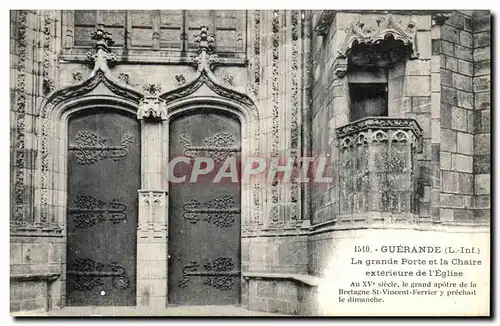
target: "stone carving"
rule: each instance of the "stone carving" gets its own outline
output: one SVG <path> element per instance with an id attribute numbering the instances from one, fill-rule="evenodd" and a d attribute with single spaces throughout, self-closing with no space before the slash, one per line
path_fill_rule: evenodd
<path id="1" fill-rule="evenodd" d="M 330 28 L 330 26 L 332 22 L 335 15 L 335 11 L 331 10 L 323 10 L 320 15 L 318 22 L 314 29 L 317 35 L 319 36 L 323 36 L 327 34 Z"/>
<path id="2" fill-rule="evenodd" d="M 91 51 L 87 53 L 86 59 L 94 70 L 100 69 L 105 71 L 110 66 L 114 65 L 117 60 L 116 54 L 112 53 L 110 48 L 114 43 L 112 38 L 112 34 L 104 31 L 104 25 L 99 24 L 96 30 L 91 33 L 91 39 L 95 41 L 95 52 Z"/>
<path id="3" fill-rule="evenodd" d="M 232 76 L 228 74 L 224 74 L 224 76 L 222 78 L 223 82 L 226 84 L 233 86 L 233 76 Z"/>
<path id="4" fill-rule="evenodd" d="M 175 76 L 175 80 L 176 80 L 178 85 L 184 85 L 186 83 L 186 79 L 183 74 L 176 74 Z"/>
<path id="5" fill-rule="evenodd" d="M 141 92 L 114 78 L 111 73 L 108 66 L 108 62 L 110 58 L 109 47 L 112 43 L 111 34 L 103 31 L 100 25 L 96 32 L 91 35 L 92 39 L 96 41 L 95 48 L 95 52 L 92 56 L 94 69 L 86 80 L 64 88 L 50 94 L 42 108 L 40 113 L 42 128 L 41 127 L 40 156 L 40 168 L 41 172 L 40 177 L 40 221 L 47 222 L 49 211 L 49 194 L 52 193 L 49 186 L 49 177 L 51 173 L 49 171 L 51 152 L 52 154 L 52 122 L 51 115 L 55 107 L 63 102 L 77 98 L 92 91 L 101 83 L 113 93 L 118 96 L 124 97 L 137 103 L 144 97 Z"/>
<path id="6" fill-rule="evenodd" d="M 299 120 L 298 122 L 299 102 L 299 41 L 300 34 L 299 15 L 299 10 L 292 10 L 291 15 L 291 25 L 292 43 L 291 66 L 291 115 L 290 146 L 292 148 L 298 148 L 299 134 Z"/>
<path id="7" fill-rule="evenodd" d="M 79 82 L 82 81 L 83 77 L 81 73 L 82 72 L 73 72 L 72 75 L 73 79 L 75 82 Z"/>
<path id="8" fill-rule="evenodd" d="M 97 262 L 89 258 L 81 258 L 68 263 L 68 267 L 67 274 L 73 285 L 76 290 L 85 291 L 91 290 L 95 287 L 104 285 L 102 278 L 105 277 L 112 277 L 112 283 L 115 289 L 125 289 L 130 286 L 130 282 L 126 274 L 125 268 L 117 262 L 113 262 L 105 265 L 105 264 Z"/>
<path id="9" fill-rule="evenodd" d="M 212 54 L 213 49 L 212 46 L 215 41 L 215 37 L 213 34 L 211 35 L 208 34 L 208 27 L 202 25 L 200 29 L 200 34 L 196 36 L 195 41 L 198 45 L 198 50 L 195 56 L 191 56 L 190 61 L 198 67 L 198 71 L 200 72 L 204 70 L 212 71 L 213 66 L 219 62 L 218 55 L 213 53 Z"/>
<path id="10" fill-rule="evenodd" d="M 28 12 L 24 10 L 18 12 L 17 33 L 17 53 L 16 70 L 17 75 L 16 80 L 16 98 L 15 103 L 16 119 L 15 126 L 16 130 L 15 145 L 15 164 L 16 166 L 14 180 L 14 221 L 19 224 L 25 223 L 24 204 L 25 198 L 24 169 L 27 168 L 25 160 L 25 120 L 27 95 L 26 84 L 26 77 L 27 41 L 27 18 Z M 46 223 L 46 220 L 41 221 Z"/>
<path id="11" fill-rule="evenodd" d="M 253 83 L 252 90 L 255 98 L 259 98 L 260 78 L 260 32 L 261 34 L 260 27 L 260 10 L 254 10 L 253 15 L 253 56 L 252 60 L 253 76 Z"/>
<path id="12" fill-rule="evenodd" d="M 416 213 L 417 205 L 414 191 L 416 180 L 414 171 L 415 151 L 421 141 L 422 135 L 421 130 L 416 121 L 412 119 L 372 118 L 367 118 L 337 129 L 337 135 L 339 142 L 339 156 L 340 164 L 339 174 L 340 196 L 340 221 L 351 222 L 355 220 L 361 221 L 366 219 L 367 214 L 384 212 L 399 215 L 391 221 L 401 221 L 410 222 L 414 219 L 410 215 Z M 384 222 L 389 223 L 392 219 L 381 218 Z"/>
<path id="13" fill-rule="evenodd" d="M 232 227 L 236 220 L 236 216 L 240 211 L 239 207 L 234 207 L 234 199 L 232 195 L 226 194 L 216 196 L 214 199 L 203 203 L 193 199 L 184 205 L 184 211 L 183 217 L 191 223 L 196 224 L 201 219 L 199 215 L 205 215 L 203 220 L 216 226 L 223 228 Z"/>
<path id="14" fill-rule="evenodd" d="M 207 262 L 204 266 L 205 271 L 197 271 L 200 266 L 195 260 L 191 262 L 183 268 L 183 275 L 179 281 L 179 287 L 186 288 L 192 276 L 205 276 L 206 278 L 203 284 L 209 285 L 222 291 L 230 290 L 235 282 L 240 273 L 234 270 L 235 266 L 234 261 L 229 257 L 219 257 L 212 261 Z"/>
<path id="15" fill-rule="evenodd" d="M 451 13 L 440 12 L 436 12 L 432 14 L 432 20 L 435 25 L 444 25 L 445 22 L 451 17 Z"/>
<path id="16" fill-rule="evenodd" d="M 74 208 L 69 208 L 69 213 L 72 217 L 77 227 L 85 229 L 90 228 L 102 222 L 106 221 L 106 216 L 110 216 L 108 220 L 115 224 L 125 221 L 127 216 L 126 211 L 126 206 L 115 199 L 110 202 L 99 200 L 91 196 L 77 196 L 74 202 Z"/>
<path id="17" fill-rule="evenodd" d="M 167 110 L 165 105 L 164 100 L 156 96 L 145 96 L 141 101 L 137 113 L 137 117 L 140 121 L 141 119 L 148 120 L 165 120 L 167 117 Z"/>
<path id="18" fill-rule="evenodd" d="M 129 75 L 125 73 L 121 72 L 119 75 L 118 79 L 124 83 L 127 84 L 129 84 Z"/>
<path id="19" fill-rule="evenodd" d="M 280 26 L 279 11 L 275 10 L 273 13 L 272 26 L 272 62 L 271 60 L 272 74 L 271 86 L 272 108 L 271 114 L 272 120 L 272 143 L 271 147 L 272 153 L 278 152 L 279 138 L 279 116 L 280 98 L 279 94 L 280 90 L 279 75 L 279 65 L 280 43 Z"/>
<path id="20" fill-rule="evenodd" d="M 235 153 L 239 152 L 240 148 L 234 146 L 235 142 L 235 138 L 233 134 L 226 132 L 221 132 L 209 137 L 207 137 L 204 141 L 205 146 L 192 146 L 191 142 L 187 135 L 181 135 L 179 136 L 181 144 L 185 147 L 184 154 L 187 157 L 193 158 L 197 157 L 198 152 L 206 152 L 208 157 L 212 158 L 216 164 L 223 164 L 226 159 L 234 157 Z"/>
<path id="21" fill-rule="evenodd" d="M 53 91 L 55 87 L 55 84 L 51 77 L 49 72 L 51 67 L 50 66 L 51 37 L 51 30 L 52 26 L 50 17 L 46 14 L 44 18 L 44 32 L 43 55 L 43 80 L 42 87 L 44 95 L 47 95 Z"/>
<path id="22" fill-rule="evenodd" d="M 112 159 L 113 161 L 117 161 L 128 154 L 128 146 L 132 141 L 132 136 L 128 135 L 124 135 L 119 146 L 106 146 L 106 139 L 101 137 L 94 132 L 88 131 L 79 131 L 75 140 L 75 145 L 69 145 L 68 150 L 76 152 L 76 158 L 77 164 L 84 165 L 91 165 L 96 163 L 105 159 Z"/>
<path id="23" fill-rule="evenodd" d="M 346 36 L 344 41 L 339 48 L 336 59 L 334 64 L 335 74 L 340 77 L 344 76 L 347 70 L 347 60 L 359 66 L 386 66 L 404 59 L 407 57 L 413 59 L 418 57 L 418 53 L 416 37 L 417 31 L 415 23 L 411 22 L 404 26 L 401 21 L 391 14 L 376 19 L 377 25 L 373 26 L 360 21 L 353 22 L 346 30 Z M 393 42 L 388 46 L 389 42 Z"/>
<path id="24" fill-rule="evenodd" d="M 418 139 L 422 137 L 422 130 L 416 121 L 412 119 L 400 118 L 387 118 L 381 117 L 373 118 L 369 117 L 369 118 L 362 119 L 355 122 L 336 129 L 336 135 L 338 139 L 342 138 L 348 135 L 367 129 L 408 129 L 412 131 Z"/>
<path id="25" fill-rule="evenodd" d="M 161 85 L 157 84 L 146 84 L 142 86 L 143 91 L 148 94 L 152 95 L 157 96 L 161 93 L 162 89 Z"/>

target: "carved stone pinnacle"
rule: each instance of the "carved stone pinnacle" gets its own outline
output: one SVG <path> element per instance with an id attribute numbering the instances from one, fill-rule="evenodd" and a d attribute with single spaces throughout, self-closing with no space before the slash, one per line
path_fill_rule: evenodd
<path id="1" fill-rule="evenodd" d="M 204 49 L 210 52 L 212 49 L 212 45 L 215 41 L 215 39 L 214 35 L 209 35 L 208 32 L 208 27 L 206 26 L 201 26 L 200 29 L 200 33 L 196 36 L 194 42 L 198 43 L 199 47 L 198 52 L 200 52 Z"/>
<path id="2" fill-rule="evenodd" d="M 107 52 L 109 52 L 109 47 L 113 45 L 115 43 L 112 37 L 112 34 L 104 31 L 104 26 L 100 23 L 97 28 L 94 32 L 91 32 L 91 39 L 95 41 L 96 41 L 95 46 L 96 50 L 100 48 L 104 49 Z"/>

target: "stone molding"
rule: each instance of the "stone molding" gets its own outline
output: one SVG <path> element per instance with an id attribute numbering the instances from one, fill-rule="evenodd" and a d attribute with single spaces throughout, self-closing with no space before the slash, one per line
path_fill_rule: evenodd
<path id="1" fill-rule="evenodd" d="M 366 131 L 370 129 L 382 129 L 386 130 L 393 129 L 410 130 L 414 133 L 416 138 L 422 138 L 422 129 L 416 120 L 407 118 L 378 117 L 366 117 L 368 118 L 361 119 L 336 129 L 336 134 L 337 138 L 342 138 L 361 131 Z"/>
<path id="2" fill-rule="evenodd" d="M 359 61 L 364 65 L 369 64 L 377 64 L 388 58 L 382 57 L 383 52 L 378 52 L 376 48 L 380 43 L 395 41 L 399 41 L 403 44 L 398 46 L 392 55 L 389 56 L 391 61 L 399 61 L 405 59 L 406 52 L 401 50 L 407 47 L 410 51 L 409 58 L 414 59 L 418 58 L 417 35 L 417 28 L 416 23 L 410 21 L 405 27 L 402 22 L 392 14 L 388 14 L 380 17 L 376 20 L 377 25 L 373 26 L 362 21 L 354 21 L 346 30 L 346 35 L 337 52 L 337 56 L 334 62 L 334 72 L 339 77 L 344 77 L 347 72 L 348 61 L 350 60 L 354 62 Z M 368 46 L 369 51 L 364 51 L 354 54 L 353 49 L 361 45 Z M 367 60 L 371 62 L 366 63 Z"/>

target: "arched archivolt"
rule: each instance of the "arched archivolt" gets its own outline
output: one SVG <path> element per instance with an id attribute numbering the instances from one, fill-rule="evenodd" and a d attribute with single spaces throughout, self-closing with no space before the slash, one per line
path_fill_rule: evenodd
<path id="1" fill-rule="evenodd" d="M 251 98 L 244 94 L 239 92 L 233 88 L 229 88 L 219 84 L 212 72 L 208 70 L 201 70 L 193 81 L 179 88 L 161 94 L 159 97 L 165 101 L 167 114 L 167 123 L 177 115 L 189 112 L 203 112 L 203 109 L 228 112 L 240 119 L 242 136 L 242 157 L 260 156 L 260 136 L 259 113 L 257 108 Z M 242 183 L 242 226 L 243 230 L 252 223 L 260 223 L 260 217 L 261 213 L 260 184 L 257 179 L 253 179 L 250 183 Z"/>
<path id="2" fill-rule="evenodd" d="M 90 74 L 89 78 L 77 84 L 63 88 L 52 93 L 43 103 L 39 112 L 38 129 L 40 133 L 40 141 L 38 146 L 39 158 L 37 162 L 38 180 L 39 187 L 37 196 L 40 207 L 38 219 L 41 224 L 49 223 L 50 211 L 54 204 L 55 191 L 54 186 L 59 184 L 61 176 L 66 172 L 56 167 L 61 165 L 56 161 L 62 159 L 59 150 L 61 146 L 61 139 L 65 139 L 67 120 L 70 114 L 93 107 L 97 105 L 125 111 L 135 113 L 138 109 L 140 99 L 144 96 L 141 92 L 113 77 L 109 71 L 97 69 Z"/>

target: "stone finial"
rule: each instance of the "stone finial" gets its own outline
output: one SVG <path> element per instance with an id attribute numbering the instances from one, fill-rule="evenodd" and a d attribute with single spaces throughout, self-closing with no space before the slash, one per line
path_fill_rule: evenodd
<path id="1" fill-rule="evenodd" d="M 215 41 L 215 37 L 208 34 L 208 27 L 202 25 L 200 29 L 200 34 L 196 36 L 195 41 L 198 43 L 199 47 L 196 55 L 191 57 L 190 60 L 192 63 L 196 64 L 198 68 L 198 73 L 204 70 L 208 71 L 212 70 L 213 65 L 219 62 L 218 56 L 212 52 L 212 45 Z"/>
<path id="2" fill-rule="evenodd" d="M 90 64 L 93 68 L 94 72 L 99 69 L 104 71 L 109 70 L 109 66 L 112 66 L 117 60 L 117 55 L 111 52 L 110 48 L 114 43 L 111 33 L 105 32 L 102 25 L 98 25 L 97 29 L 91 33 L 91 39 L 95 41 L 94 47 L 96 51 L 91 51 L 86 54 L 86 59 Z"/>
<path id="3" fill-rule="evenodd" d="M 202 51 L 204 49 L 208 51 L 212 51 L 212 45 L 215 41 L 215 36 L 212 34 L 208 35 L 208 27 L 206 26 L 201 26 L 200 29 L 200 33 L 196 36 L 194 41 L 199 44 L 198 45 L 199 47 L 198 51 Z"/>
<path id="4" fill-rule="evenodd" d="M 91 33 L 91 39 L 95 41 L 95 48 L 97 49 L 101 48 L 108 52 L 110 51 L 109 47 L 113 45 L 115 43 L 112 37 L 112 34 L 104 31 L 104 25 L 100 24 L 99 24 L 95 31 Z"/>
<path id="5" fill-rule="evenodd" d="M 149 120 L 156 121 L 165 120 L 167 117 L 167 111 L 165 103 L 162 99 L 157 96 L 153 95 L 146 95 L 141 101 L 139 106 L 139 110 L 137 112 L 137 118 L 140 120 Z"/>

